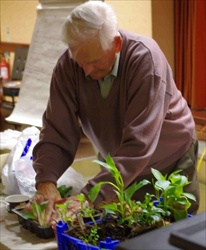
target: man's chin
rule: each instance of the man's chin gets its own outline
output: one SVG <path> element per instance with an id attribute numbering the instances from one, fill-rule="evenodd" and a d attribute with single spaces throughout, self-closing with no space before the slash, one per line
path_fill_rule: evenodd
<path id="1" fill-rule="evenodd" d="M 105 77 L 103 76 L 105 75 L 95 74 L 90 74 L 90 77 L 94 80 L 99 80 Z"/>
<path id="2" fill-rule="evenodd" d="M 90 77 L 94 80 L 100 80 L 102 78 L 100 77 L 92 77 L 92 76 Z"/>

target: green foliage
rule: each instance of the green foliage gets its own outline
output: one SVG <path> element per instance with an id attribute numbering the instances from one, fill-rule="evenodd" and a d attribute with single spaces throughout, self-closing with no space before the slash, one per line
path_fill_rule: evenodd
<path id="1" fill-rule="evenodd" d="M 98 228 L 97 223 L 94 217 L 95 211 L 96 210 L 92 208 L 87 205 L 87 201 L 85 195 L 82 193 L 81 193 L 76 197 L 79 199 L 80 203 L 81 209 L 77 215 L 81 229 L 84 231 L 85 227 L 82 225 L 81 225 L 83 221 L 83 217 L 86 218 L 88 218 L 89 217 L 94 224 L 90 229 L 90 233 L 84 233 L 84 235 L 79 237 L 80 239 L 84 241 L 85 244 L 97 245 L 97 242 L 99 238 L 98 232 Z"/>
<path id="2" fill-rule="evenodd" d="M 48 202 L 49 201 L 45 201 L 40 204 L 38 204 L 34 202 L 32 202 L 32 211 L 27 212 L 23 212 L 23 216 L 28 219 L 36 220 L 40 225 L 41 226 L 48 226 L 47 222 L 46 221 L 46 216 L 45 209 Z"/>
<path id="3" fill-rule="evenodd" d="M 143 224 L 142 223 L 146 225 L 152 225 L 156 222 L 158 222 L 162 220 L 165 216 L 169 216 L 169 214 L 162 209 L 154 205 L 154 200 L 153 202 L 154 195 L 147 193 L 145 196 L 145 197 L 143 202 L 137 201 L 136 203 L 138 204 L 139 208 L 137 211 L 135 219 L 137 219 L 135 220 L 141 224 Z"/>
<path id="4" fill-rule="evenodd" d="M 94 218 L 94 214 L 95 210 L 93 208 L 87 207 L 85 206 L 86 198 L 84 194 L 83 193 L 79 193 L 81 194 L 77 195 L 78 200 L 79 198 L 81 208 L 80 212 L 82 217 L 90 217 L 94 224 L 95 226 L 96 224 L 96 220 Z"/>
<path id="5" fill-rule="evenodd" d="M 175 171 L 169 175 L 163 175 L 157 170 L 152 168 L 151 170 L 154 177 L 152 184 L 153 184 L 155 195 L 147 193 L 144 198 L 143 202 L 132 200 L 134 193 L 142 187 L 151 183 L 147 180 L 143 180 L 138 183 L 134 183 L 128 187 L 125 188 L 123 179 L 111 156 L 108 154 L 105 162 L 95 160 L 96 163 L 99 164 L 108 170 L 114 179 L 114 182 L 104 181 L 98 183 L 90 189 L 88 196 L 91 202 L 94 202 L 98 195 L 103 184 L 112 186 L 117 198 L 117 202 L 112 202 L 108 204 L 101 206 L 104 210 L 106 214 L 114 214 L 119 224 L 126 225 L 131 225 L 135 223 L 146 226 L 163 226 L 165 217 L 170 219 L 172 215 L 177 220 L 189 217 L 187 211 L 191 204 L 188 199 L 195 201 L 196 200 L 193 194 L 185 193 L 183 189 L 186 186 L 190 184 L 186 176 L 178 174 L 182 171 L 180 170 Z M 79 222 L 79 224 L 84 234 L 81 238 L 86 244 L 96 245 L 99 238 L 98 233 L 98 225 L 94 218 L 94 208 L 90 208 L 86 203 L 86 197 L 82 193 L 77 196 L 80 202 L 81 209 L 77 215 Z M 66 210 L 70 203 L 56 204 L 63 221 L 68 221 L 68 217 L 66 215 Z M 90 217 L 94 224 L 91 228 L 89 235 L 85 229 L 85 225 L 82 217 Z M 154 206 L 154 200 L 159 201 Z"/>
<path id="6" fill-rule="evenodd" d="M 124 189 L 124 184 L 123 179 L 112 158 L 109 153 L 106 159 L 106 163 L 101 161 L 95 160 L 94 162 L 98 163 L 104 167 L 110 172 L 113 177 L 115 181 L 115 183 L 108 181 L 101 182 L 91 188 L 88 194 L 90 200 L 91 200 L 92 203 L 96 198 L 100 190 L 101 186 L 107 184 L 113 186 L 115 194 L 117 195 L 118 203 L 112 203 L 102 206 L 106 211 L 107 213 L 111 213 L 117 215 L 118 220 L 119 224 L 127 223 L 131 225 L 134 221 L 134 214 L 137 207 L 136 203 L 133 201 L 131 199 L 134 193 L 143 186 L 148 184 L 151 183 L 147 180 L 144 180 L 139 183 L 135 183 L 130 186 L 126 189 Z"/>
<path id="7" fill-rule="evenodd" d="M 67 198 L 71 195 L 72 187 L 73 186 L 60 185 L 62 186 L 60 186 L 57 188 L 62 198 Z"/>
<path id="8" fill-rule="evenodd" d="M 81 210 L 84 210 L 84 204 L 86 200 L 85 195 L 82 193 L 81 193 L 77 195 L 77 197 L 80 202 Z"/>
<path id="9" fill-rule="evenodd" d="M 91 227 L 90 233 L 79 237 L 80 239 L 84 241 L 85 244 L 97 245 L 97 242 L 99 238 L 98 232 L 98 228 L 96 227 Z"/>
<path id="10" fill-rule="evenodd" d="M 66 222 L 71 226 L 73 226 L 74 219 L 73 218 L 71 215 L 67 215 L 67 210 L 69 206 L 71 203 L 71 201 L 68 201 L 63 203 L 57 204 L 55 204 L 55 205 L 57 209 L 57 213 L 58 212 L 62 221 Z"/>
<path id="11" fill-rule="evenodd" d="M 196 199 L 194 195 L 189 193 L 184 193 L 183 189 L 186 185 L 190 184 L 186 176 L 180 175 L 181 170 L 179 170 L 175 171 L 168 176 L 167 175 L 163 176 L 158 170 L 151 168 L 152 173 L 156 180 L 155 182 L 153 179 L 153 184 L 155 191 L 156 198 L 158 202 L 157 206 L 161 208 L 166 212 L 172 211 L 175 220 L 178 220 L 189 217 L 187 211 L 191 204 L 188 199 L 195 201 L 196 201 Z"/>

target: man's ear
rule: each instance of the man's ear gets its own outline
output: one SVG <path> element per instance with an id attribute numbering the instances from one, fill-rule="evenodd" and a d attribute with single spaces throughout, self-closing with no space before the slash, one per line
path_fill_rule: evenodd
<path id="1" fill-rule="evenodd" d="M 113 43 L 114 43 L 115 52 L 117 53 L 121 50 L 122 46 L 122 37 L 119 35 L 117 35 L 114 39 Z"/>

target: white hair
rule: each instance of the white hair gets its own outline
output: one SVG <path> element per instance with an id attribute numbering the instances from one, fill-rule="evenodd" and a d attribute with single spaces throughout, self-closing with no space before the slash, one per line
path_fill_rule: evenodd
<path id="1" fill-rule="evenodd" d="M 116 15 L 114 11 L 111 6 L 103 2 L 99 1 L 89 1 L 80 5 L 73 10 L 66 19 L 63 25 L 62 32 L 62 40 L 70 47 L 77 46 L 84 42 L 85 42 L 93 38 L 99 37 L 100 43 L 103 50 L 107 50 L 111 48 L 113 40 L 118 33 L 118 25 Z"/>

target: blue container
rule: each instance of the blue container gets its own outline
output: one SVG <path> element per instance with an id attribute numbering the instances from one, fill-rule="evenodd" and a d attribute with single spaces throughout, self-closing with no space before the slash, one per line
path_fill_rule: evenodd
<path id="1" fill-rule="evenodd" d="M 58 247 L 59 250 L 74 250 L 72 249 L 79 250 L 98 250 L 103 249 L 114 250 L 116 245 L 120 244 L 119 240 L 113 240 L 109 237 L 107 237 L 105 241 L 101 241 L 99 245 L 99 247 L 86 244 L 81 240 L 70 236 L 69 235 L 64 233 L 68 228 L 68 226 L 66 222 L 59 221 L 56 226 L 57 239 Z"/>

